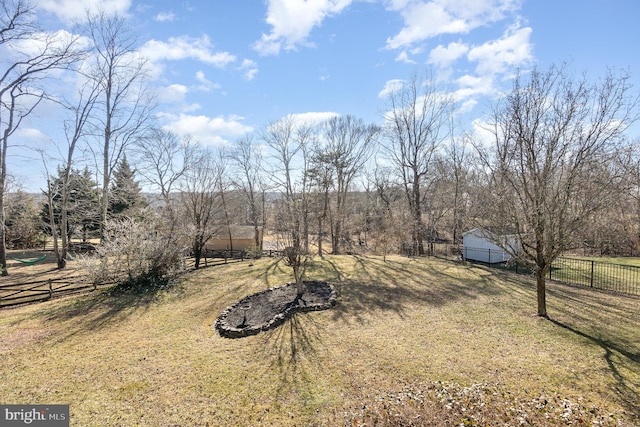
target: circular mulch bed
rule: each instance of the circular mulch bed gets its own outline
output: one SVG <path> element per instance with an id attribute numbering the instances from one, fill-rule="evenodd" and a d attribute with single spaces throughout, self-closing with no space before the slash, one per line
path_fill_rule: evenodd
<path id="1" fill-rule="evenodd" d="M 226 308 L 217 319 L 214 326 L 221 336 L 229 338 L 238 338 L 253 335 L 276 327 L 283 323 L 296 312 L 301 312 L 325 310 L 335 305 L 337 295 L 334 287 L 326 282 L 316 281 L 304 281 L 305 290 L 301 298 L 296 298 L 297 292 L 295 283 L 288 283 L 282 286 L 269 289 L 246 297 Z"/>

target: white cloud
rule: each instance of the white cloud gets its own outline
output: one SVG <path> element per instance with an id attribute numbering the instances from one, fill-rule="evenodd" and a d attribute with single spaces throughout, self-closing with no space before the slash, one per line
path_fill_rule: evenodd
<path id="1" fill-rule="evenodd" d="M 155 20 L 159 22 L 171 22 L 175 20 L 176 16 L 173 12 L 160 12 L 155 16 Z"/>
<path id="2" fill-rule="evenodd" d="M 89 40 L 83 37 L 80 37 L 65 30 L 59 30 L 54 32 L 40 32 L 32 34 L 30 38 L 16 40 L 13 44 L 9 45 L 15 54 L 27 57 L 34 57 L 43 54 L 45 51 L 52 52 L 56 49 L 66 49 L 66 46 L 73 44 L 78 52 L 90 46 Z"/>
<path id="3" fill-rule="evenodd" d="M 532 31 L 531 27 L 519 28 L 517 26 L 509 29 L 505 35 L 499 39 L 488 42 L 480 46 L 474 47 L 469 51 L 468 60 L 478 62 L 476 72 L 481 75 L 486 74 L 497 74 L 521 65 L 529 63 L 533 58 L 530 37 Z"/>
<path id="4" fill-rule="evenodd" d="M 263 33 L 261 39 L 255 42 L 254 49 L 262 55 L 274 55 L 279 53 L 281 49 L 292 50 L 301 45 L 312 45 L 306 40 L 313 28 L 320 25 L 325 18 L 338 14 L 354 0 L 269 0 L 266 21 L 271 27 L 271 31 L 268 35 Z"/>
<path id="5" fill-rule="evenodd" d="M 439 67 L 448 67 L 452 63 L 464 55 L 469 51 L 469 47 L 466 44 L 458 42 L 452 42 L 447 46 L 439 45 L 430 52 L 429 57 L 429 62 L 438 66 Z"/>
<path id="6" fill-rule="evenodd" d="M 196 38 L 185 36 L 169 38 L 167 42 L 151 39 L 142 46 L 141 50 L 145 56 L 153 62 L 157 62 L 171 60 L 176 60 L 193 59 L 219 68 L 223 68 L 237 60 L 235 56 L 227 52 L 213 52 L 214 46 L 206 35 Z"/>
<path id="7" fill-rule="evenodd" d="M 246 80 L 250 81 L 254 79 L 258 73 L 258 69 L 257 64 L 254 60 L 244 59 L 241 65 L 238 70 L 243 72 Z"/>
<path id="8" fill-rule="evenodd" d="M 476 119 L 472 121 L 472 131 L 473 139 L 475 143 L 485 147 L 490 147 L 494 143 L 495 139 L 495 134 L 491 130 L 491 124 L 487 122 L 480 119 Z"/>
<path id="9" fill-rule="evenodd" d="M 188 89 L 186 86 L 179 84 L 173 84 L 166 87 L 157 88 L 158 100 L 162 102 L 177 102 L 179 103 L 184 102 Z"/>
<path id="10" fill-rule="evenodd" d="M 415 64 L 416 62 L 409 58 L 407 51 L 403 51 L 399 53 L 395 59 L 395 61 L 402 62 L 409 64 Z"/>
<path id="11" fill-rule="evenodd" d="M 378 93 L 378 97 L 381 98 L 385 98 L 389 96 L 391 94 L 399 90 L 403 87 L 404 83 L 404 81 L 399 79 L 394 79 L 386 82 L 384 88 Z"/>
<path id="12" fill-rule="evenodd" d="M 444 34 L 465 34 L 475 28 L 503 19 L 507 12 L 515 10 L 520 7 L 521 0 L 433 0 L 429 1 L 405 0 L 395 0 L 387 3 L 387 8 L 400 13 L 404 20 L 404 26 L 398 34 L 387 39 L 387 48 L 394 49 L 410 46 L 436 36 Z"/>
<path id="13" fill-rule="evenodd" d="M 479 76 L 465 75 L 456 80 L 456 82 L 461 89 L 455 93 L 464 93 L 464 91 L 468 91 L 466 96 L 473 94 L 490 94 L 493 90 L 493 77 L 490 75 Z"/>
<path id="14" fill-rule="evenodd" d="M 103 10 L 109 16 L 116 15 L 126 15 L 131 5 L 131 0 L 83 0 L 81 3 L 76 0 L 39 0 L 35 3 L 37 8 L 56 15 L 59 19 L 67 24 L 71 24 L 77 21 L 81 22 L 85 20 L 87 15 L 87 10 L 91 13 L 96 13 Z"/>
<path id="15" fill-rule="evenodd" d="M 201 83 L 197 88 L 198 90 L 206 92 L 210 92 L 213 89 L 220 89 L 220 84 L 211 81 L 207 79 L 203 71 L 200 70 L 196 72 L 196 80 Z"/>
<path id="16" fill-rule="evenodd" d="M 229 139 L 233 140 L 247 133 L 253 131 L 253 128 L 242 123 L 243 117 L 235 115 L 211 117 L 203 115 L 191 115 L 183 113 L 178 115 L 166 113 L 160 113 L 159 118 L 165 122 L 164 128 L 172 131 L 179 135 L 192 135 L 196 140 L 205 145 L 225 145 L 229 143 Z"/>
<path id="17" fill-rule="evenodd" d="M 49 136 L 40 130 L 35 128 L 26 127 L 22 128 L 18 128 L 16 132 L 16 136 L 22 139 L 27 139 L 33 141 L 42 143 L 46 143 L 50 141 L 50 136 Z"/>
<path id="18" fill-rule="evenodd" d="M 339 116 L 339 114 L 334 112 L 307 112 L 301 113 L 290 114 L 285 117 L 292 119 L 294 124 L 301 125 L 311 125 L 311 126 L 319 124 L 333 117 Z"/>

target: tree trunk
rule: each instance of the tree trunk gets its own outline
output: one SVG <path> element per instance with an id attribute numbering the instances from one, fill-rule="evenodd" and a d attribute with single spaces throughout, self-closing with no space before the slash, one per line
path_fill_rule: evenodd
<path id="1" fill-rule="evenodd" d="M 194 269 L 199 269 L 201 259 L 202 255 L 202 247 L 197 241 L 194 245 Z"/>
<path id="2" fill-rule="evenodd" d="M 65 264 L 67 263 L 61 258 L 60 253 L 57 232 L 57 225 L 56 225 L 54 212 L 52 186 L 50 181 L 48 178 L 47 183 L 47 197 L 49 212 L 49 224 L 53 241 L 53 250 L 56 257 L 57 264 L 58 268 L 65 268 L 60 266 L 64 263 Z M 67 230 L 61 229 L 61 234 L 65 235 Z"/>
<path id="3" fill-rule="evenodd" d="M 422 237 L 422 216 L 421 205 L 420 182 L 420 177 L 414 169 L 414 171 L 412 194 L 413 200 L 413 213 L 412 211 L 413 219 L 413 228 L 412 232 L 413 244 L 413 255 L 424 255 L 424 249 Z"/>
<path id="4" fill-rule="evenodd" d="M 322 232 L 323 223 L 323 219 L 322 217 L 318 217 L 318 236 L 317 240 L 318 252 L 318 256 L 322 257 L 323 256 L 322 251 L 322 238 L 323 230 Z"/>
<path id="5" fill-rule="evenodd" d="M 62 203 L 61 212 L 61 243 L 62 247 L 56 252 L 57 262 L 57 269 L 64 269 L 66 266 L 66 261 L 69 244 L 70 239 L 67 231 L 68 227 L 67 204 L 67 197 L 68 173 L 64 182 Z"/>
<path id="6" fill-rule="evenodd" d="M 537 303 L 537 315 L 544 318 L 548 318 L 546 306 L 546 268 L 536 268 L 536 281 Z"/>
<path id="7" fill-rule="evenodd" d="M 3 194 L 0 194 L 0 264 L 1 276 L 7 276 L 8 274 L 6 256 L 5 229 L 4 225 L 3 202 L 4 202 L 3 198 Z M 1 190 L 0 193 L 4 193 Z"/>
<path id="8" fill-rule="evenodd" d="M 5 129 L 2 139 L 2 147 L 0 153 L 0 276 L 8 276 L 6 254 L 6 240 L 4 208 L 4 198 L 6 190 L 6 155 L 8 134 L 8 129 Z"/>

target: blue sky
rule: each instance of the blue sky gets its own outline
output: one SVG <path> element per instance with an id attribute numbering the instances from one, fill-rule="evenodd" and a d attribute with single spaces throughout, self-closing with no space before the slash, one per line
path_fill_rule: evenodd
<path id="1" fill-rule="evenodd" d="M 126 16 L 138 39 L 141 51 L 150 58 L 153 85 L 161 102 L 157 110 L 158 124 L 179 134 L 191 134 L 203 144 L 219 145 L 231 144 L 246 133 L 256 131 L 288 114 L 299 114 L 310 119 L 349 114 L 380 124 L 385 107 L 384 92 L 415 74 L 430 68 L 440 84 L 455 94 L 465 112 L 461 125 L 471 127 L 472 120 L 484 117 L 492 101 L 506 88 L 517 69 L 544 68 L 567 60 L 576 74 L 586 71 L 591 78 L 602 76 L 608 68 L 630 70 L 636 90 L 640 90 L 640 32 L 637 28 L 640 6 L 638 0 L 419 0 L 192 0 L 186 1 L 84 0 L 80 8 L 78 0 L 35 0 L 40 21 L 50 30 L 74 31 L 74 23 L 83 19 L 85 9 L 101 8 Z M 10 148 L 8 170 L 24 188 L 33 190 L 43 186 L 42 167 L 36 167 L 31 147 L 51 147 L 55 129 L 45 129 L 42 117 L 34 116 L 15 137 L 16 149 Z"/>

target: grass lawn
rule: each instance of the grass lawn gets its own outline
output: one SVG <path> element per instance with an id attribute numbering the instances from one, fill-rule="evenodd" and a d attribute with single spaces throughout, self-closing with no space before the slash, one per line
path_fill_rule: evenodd
<path id="1" fill-rule="evenodd" d="M 631 266 L 640 267 L 640 258 L 636 257 L 599 257 L 577 256 L 567 256 L 571 258 L 583 259 L 591 261 L 591 260 L 604 263 L 609 263 L 621 265 L 626 265 Z"/>
<path id="2" fill-rule="evenodd" d="M 177 286 L 154 294 L 112 296 L 107 290 L 0 311 L 0 401 L 4 403 L 70 403 L 71 425 L 85 426 L 290 425 L 353 425 L 350 416 L 393 392 L 439 381 L 471 388 L 475 384 L 490 384 L 493 391 L 522 398 L 554 395 L 623 419 L 623 426 L 640 422 L 640 297 L 616 295 L 592 289 L 549 283 L 547 301 L 551 321 L 535 317 L 535 286 L 530 278 L 431 258 L 423 259 L 365 257 L 335 256 L 315 260 L 306 273 L 310 279 L 331 281 L 339 292 L 338 304 L 332 310 L 300 314 L 275 330 L 236 340 L 220 338 L 211 326 L 224 308 L 244 296 L 291 280 L 291 269 L 273 259 L 232 263 L 189 273 Z M 564 425 L 561 420 L 550 420 L 550 425 Z"/>

